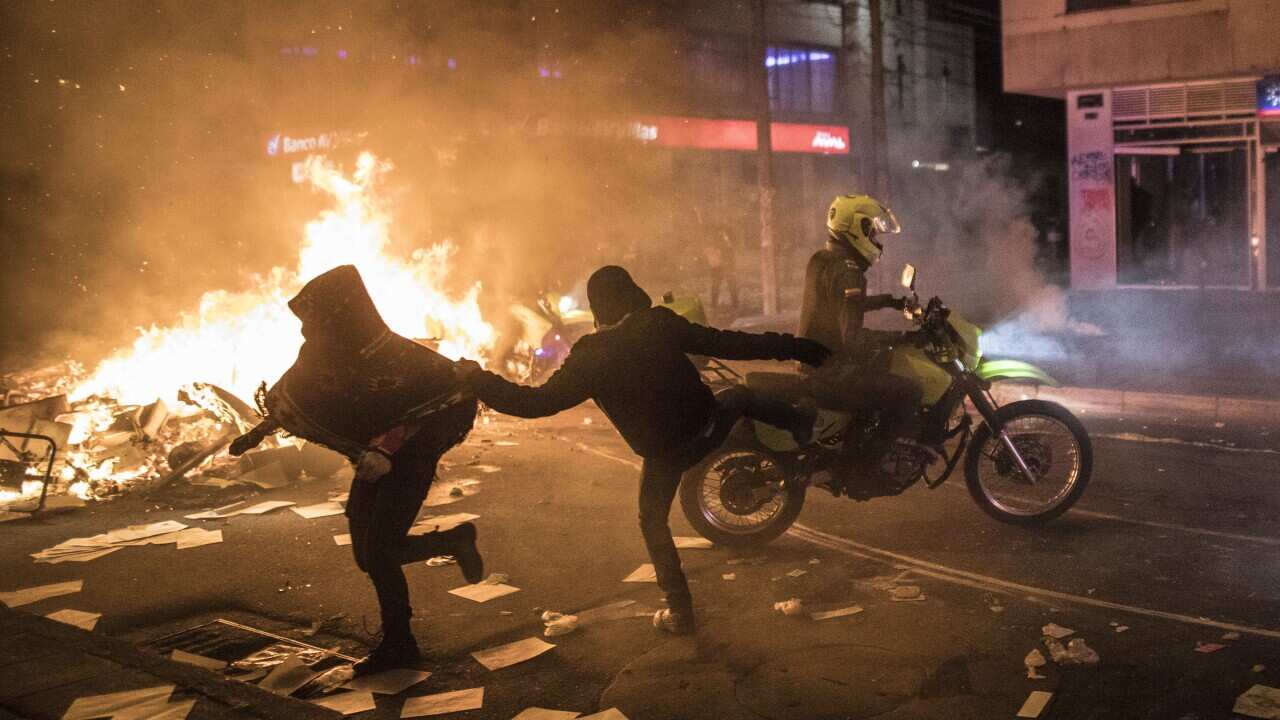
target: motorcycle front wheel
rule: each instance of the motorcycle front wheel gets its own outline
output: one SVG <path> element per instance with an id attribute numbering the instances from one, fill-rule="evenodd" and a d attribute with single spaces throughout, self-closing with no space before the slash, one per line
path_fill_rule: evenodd
<path id="1" fill-rule="evenodd" d="M 796 520 L 803 506 L 806 487 L 801 483 L 790 480 L 774 455 L 757 449 L 721 447 L 684 474 L 679 491 L 681 507 L 687 519 L 698 533 L 718 545 L 748 547 L 766 544 L 785 532 Z"/>
<path id="2" fill-rule="evenodd" d="M 1091 477 L 1092 467 L 1092 446 L 1086 430 L 1076 417 L 1062 405 L 1042 400 L 1024 400 L 999 407 L 997 414 L 1012 443 L 1035 478 L 1034 483 L 1029 480 L 999 437 L 984 422 L 975 432 L 966 456 L 965 477 L 970 494 L 983 510 L 999 521 L 1022 525 L 1040 525 L 1061 515 L 1080 499 Z"/>

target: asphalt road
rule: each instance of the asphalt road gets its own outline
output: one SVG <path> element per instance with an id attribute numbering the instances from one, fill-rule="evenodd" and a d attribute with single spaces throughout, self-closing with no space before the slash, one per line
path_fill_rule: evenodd
<path id="1" fill-rule="evenodd" d="M 936 491 L 915 487 L 900 497 L 857 503 L 812 491 L 795 532 L 778 540 L 749 563 L 724 548 L 682 551 L 705 626 L 696 641 L 665 639 L 639 617 L 603 621 L 556 640 L 557 649 L 530 662 L 490 673 L 468 656 L 474 650 L 541 634 L 541 610 L 576 611 L 630 599 L 642 610 L 660 606 L 656 585 L 620 581 L 646 559 L 636 523 L 637 462 L 594 406 L 585 406 L 548 420 L 529 422 L 494 416 L 448 457 L 444 480 L 479 479 L 479 493 L 423 513 L 475 512 L 488 570 L 506 573 L 521 592 L 480 605 L 445 592 L 463 584 L 456 567 L 413 566 L 407 569 L 418 612 L 414 631 L 433 657 L 423 665 L 435 674 L 410 695 L 485 686 L 485 708 L 466 717 L 506 718 L 531 705 L 590 713 L 616 704 L 630 717 L 1012 717 L 1032 689 L 1056 694 L 1042 717 L 1228 718 L 1234 698 L 1255 683 L 1280 687 L 1280 441 L 1266 428 L 1196 427 L 1147 419 L 1085 418 L 1095 437 L 1095 477 L 1079 508 L 1041 530 L 998 525 L 974 506 L 958 477 Z M 83 578 L 83 592 L 26 607 L 41 614 L 68 607 L 104 613 L 97 631 L 141 641 L 219 616 L 290 634 L 329 619 L 308 641 L 360 655 L 376 626 L 376 607 L 368 585 L 333 536 L 346 531 L 342 516 L 307 520 L 289 511 L 188 524 L 223 529 L 224 543 L 184 550 L 168 546 L 131 547 L 89 563 L 34 564 L 27 555 L 62 541 L 140 522 L 174 519 L 203 507 L 174 508 L 164 499 L 127 498 L 78 511 L 0 526 L 0 590 Z M 1027 680 L 1022 656 L 1040 646 L 1040 625 L 1050 622 L 1075 629 L 1103 658 L 1096 667 L 1044 669 L 1045 680 Z M 776 615 L 773 602 L 801 597 L 812 610 L 861 605 L 858 615 L 819 622 Z M 312 504 L 346 488 L 335 478 L 253 495 Z M 922 587 L 926 600 L 892 603 L 878 577 Z M 400 698 L 382 698 L 378 716 L 398 717 Z M 671 517 L 675 535 L 694 534 L 676 509 Z M 1226 645 L 1212 654 L 1194 651 L 1198 640 Z"/>

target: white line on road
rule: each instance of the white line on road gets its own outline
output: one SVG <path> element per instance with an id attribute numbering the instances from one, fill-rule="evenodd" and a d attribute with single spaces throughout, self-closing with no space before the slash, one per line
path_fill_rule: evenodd
<path id="1" fill-rule="evenodd" d="M 797 523 L 786 532 L 797 539 L 841 553 L 892 564 L 896 567 L 955 584 L 989 591 L 1014 592 L 1088 606 L 1113 610 L 1155 618 L 1272 638 L 1280 640 L 1280 630 L 1240 625 L 1199 617 L 1123 604 L 1021 584 L 958 569 L 867 545 L 812 529 Z M 593 454 L 638 469 L 641 463 L 621 457 L 582 443 L 576 443 L 576 447 Z M 1144 521 L 1129 521 L 1125 518 L 1087 511 L 1072 510 L 1078 513 L 1142 524 L 1157 525 Z M 1207 534 L 1229 536 L 1222 533 L 1170 526 L 1169 529 L 1180 529 Z M 1240 538 L 1267 541 L 1273 539 L 1239 536 Z"/>
<path id="2" fill-rule="evenodd" d="M 1074 508 L 1069 511 L 1069 515 L 1078 515 L 1123 523 L 1140 525 L 1157 528 L 1195 534 L 1276 546 L 1280 546 L 1280 538 L 1275 537 L 1247 535 L 1217 531 L 1208 529 L 1161 522 L 1133 519 L 1113 514 Z"/>
<path id="3" fill-rule="evenodd" d="M 956 584 L 989 591 L 1021 593 L 1065 602 L 1118 611 L 1182 623 L 1250 634 L 1280 640 L 1280 630 L 1276 630 L 1242 625 L 1119 603 L 1011 582 L 934 563 L 917 558 L 877 548 L 796 524 L 787 533 L 800 540 L 834 551 L 891 564 L 901 569 L 908 569 L 918 574 Z"/>
<path id="4" fill-rule="evenodd" d="M 1136 433 L 1090 433 L 1091 437 L 1127 442 L 1174 445 L 1226 452 L 1253 454 L 1268 454 L 1275 455 L 1280 454 L 1280 450 L 1265 448 L 1243 448 L 1208 442 L 1152 436 Z"/>

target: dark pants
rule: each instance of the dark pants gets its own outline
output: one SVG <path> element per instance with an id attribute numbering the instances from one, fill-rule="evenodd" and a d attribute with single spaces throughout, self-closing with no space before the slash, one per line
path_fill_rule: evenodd
<path id="1" fill-rule="evenodd" d="M 820 406 L 864 416 L 879 412 L 880 422 L 875 431 L 861 442 L 847 440 L 842 458 L 843 470 L 850 470 L 856 465 L 866 468 L 874 468 L 895 437 L 911 437 L 917 434 L 922 391 L 917 382 L 858 364 L 838 364 L 832 363 L 810 374 L 810 389 Z"/>
<path id="2" fill-rule="evenodd" d="M 783 403 L 763 401 L 744 386 L 738 386 L 718 392 L 716 410 L 707 432 L 680 448 L 673 448 L 670 453 L 660 457 L 643 458 L 639 499 L 640 527 L 647 550 L 655 569 L 658 585 L 666 595 L 670 608 L 687 612 L 692 610 L 692 598 L 668 524 L 670 510 L 684 472 L 722 444 L 738 420 L 744 416 L 782 427 L 790 426 L 796 416 L 795 408 Z"/>
<path id="3" fill-rule="evenodd" d="M 445 533 L 436 532 L 412 536 L 408 535 L 435 476 L 437 463 L 444 451 L 438 441 L 425 437 L 414 437 L 392 457 L 392 470 L 374 482 L 353 481 L 346 508 L 355 560 L 360 569 L 368 575 L 374 586 L 380 609 L 384 638 L 403 638 L 410 635 L 409 622 L 412 614 L 407 583 L 401 565 L 452 552 Z"/>

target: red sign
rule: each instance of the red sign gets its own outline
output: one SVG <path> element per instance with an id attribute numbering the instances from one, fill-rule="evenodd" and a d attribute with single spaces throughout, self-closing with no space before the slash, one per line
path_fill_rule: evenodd
<path id="1" fill-rule="evenodd" d="M 849 132 L 847 127 L 788 123 L 773 123 L 771 127 L 771 135 L 773 150 L 781 152 L 817 153 L 826 154 L 849 154 Z"/>
<path id="2" fill-rule="evenodd" d="M 633 135 L 642 142 L 667 147 L 754 151 L 756 147 L 756 122 L 751 120 L 724 120 L 663 116 L 642 119 L 633 125 Z M 772 123 L 771 138 L 773 149 L 779 152 L 834 154 L 849 154 L 849 128 L 837 126 L 785 123 Z"/>

